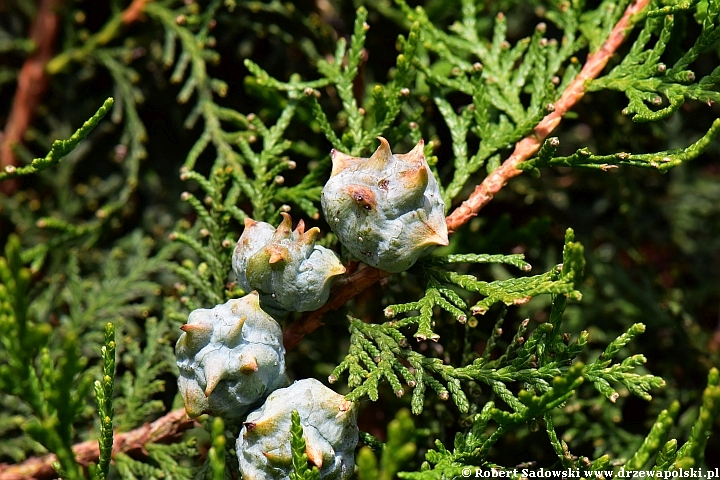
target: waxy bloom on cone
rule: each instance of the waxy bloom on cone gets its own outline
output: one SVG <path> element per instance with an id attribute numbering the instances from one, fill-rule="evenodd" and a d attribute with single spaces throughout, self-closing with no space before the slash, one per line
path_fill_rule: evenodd
<path id="1" fill-rule="evenodd" d="M 370 158 L 355 158 L 335 150 L 332 151 L 332 173 L 322 192 L 321 198 L 322 206 L 327 221 L 344 246 L 359 260 L 377 268 L 395 273 L 408 269 L 434 246 L 449 244 L 444 212 L 445 207 L 441 197 L 439 186 L 426 161 L 423 150 L 424 144 L 422 140 L 407 154 L 393 154 L 386 139 L 379 137 L 380 145 Z"/>
<path id="2" fill-rule="evenodd" d="M 291 417 L 293 409 L 298 412 L 306 445 L 306 452 L 309 463 L 319 468 L 321 479 L 346 480 L 352 476 L 354 469 L 354 451 L 358 441 L 357 405 L 331 390 L 315 379 L 304 379 L 296 382 L 289 387 L 277 390 L 268 397 L 263 406 L 249 414 L 237 440 L 236 450 L 243 480 L 279 480 L 288 478 L 293 470 L 291 444 Z"/>
<path id="3" fill-rule="evenodd" d="M 176 345 L 177 364 L 180 371 L 178 385 L 188 414 L 191 418 L 206 413 L 229 419 L 236 419 L 261 402 L 270 392 L 287 384 L 285 369 L 285 350 L 282 343 L 282 332 L 278 323 L 260 308 L 258 293 L 253 292 L 240 299 L 234 299 L 210 309 L 199 309 L 192 312 Z"/>
<path id="4" fill-rule="evenodd" d="M 233 256 L 232 265 L 239 284 L 245 290 L 258 290 L 263 309 L 275 315 L 283 315 L 292 311 L 304 312 L 318 309 L 327 301 L 331 286 L 337 276 L 345 272 L 345 268 L 335 253 L 321 246 L 315 245 L 315 239 L 320 231 L 317 227 L 305 231 L 304 223 L 301 219 L 295 230 L 291 230 L 292 223 L 289 215 L 282 212 L 283 219 L 277 229 L 268 223 L 245 219 L 245 229 L 236 246 Z"/>

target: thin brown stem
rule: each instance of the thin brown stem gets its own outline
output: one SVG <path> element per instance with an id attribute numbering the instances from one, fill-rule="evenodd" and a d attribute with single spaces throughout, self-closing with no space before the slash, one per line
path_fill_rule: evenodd
<path id="1" fill-rule="evenodd" d="M 63 0 L 41 0 L 37 14 L 30 28 L 30 39 L 35 46 L 35 50 L 25 61 L 18 76 L 18 82 L 16 92 L 4 131 L 0 137 L 0 168 L 18 166 L 18 161 L 12 147 L 22 141 L 37 108 L 49 85 L 49 77 L 45 71 L 45 66 L 52 56 L 61 16 L 57 11 Z M 18 189 L 18 180 L 9 180 L 0 183 L 0 193 L 10 195 Z"/>
<path id="2" fill-rule="evenodd" d="M 559 124 L 565 114 L 584 96 L 586 82 L 597 77 L 618 48 L 624 41 L 632 26 L 632 17 L 646 8 L 651 0 L 636 0 L 626 10 L 623 16 L 615 26 L 601 48 L 589 55 L 583 68 L 554 105 L 554 111 L 546 116 L 534 129 L 532 133 L 516 143 L 515 149 L 509 158 L 498 168 L 478 185 L 468 199 L 464 202 L 446 218 L 449 232 L 454 232 L 471 219 L 502 189 L 509 179 L 522 173 L 517 168 L 518 164 L 530 158 L 540 147 L 545 139 Z M 284 339 L 285 347 L 289 350 L 297 346 L 303 337 L 323 325 L 321 317 L 329 311 L 338 309 L 350 299 L 388 274 L 377 269 L 369 267 L 356 272 L 337 284 L 333 291 L 333 300 L 319 309 L 302 316 L 285 329 Z"/>
<path id="3" fill-rule="evenodd" d="M 166 441 L 173 439 L 186 430 L 196 425 L 195 421 L 188 418 L 184 409 L 178 409 L 169 413 L 151 423 L 146 423 L 137 429 L 124 433 L 114 435 L 113 454 L 131 451 L 144 451 L 144 447 L 147 443 Z M 19 464 L 12 465 L 0 464 L 0 480 L 16 480 L 53 478 L 57 474 L 51 465 L 58 459 L 53 453 L 44 456 L 31 458 Z M 99 455 L 99 448 L 97 439 L 76 444 L 73 449 L 76 459 L 81 466 L 86 467 L 92 462 L 97 462 Z"/>
<path id="4" fill-rule="evenodd" d="M 104 45 L 116 37 L 120 31 L 120 27 L 127 26 L 142 19 L 145 5 L 153 0 L 133 0 L 129 6 L 118 15 L 118 21 L 111 21 L 81 47 L 64 52 L 52 59 L 53 52 L 60 21 L 60 17 L 57 11 L 63 0 L 41 0 L 40 8 L 30 31 L 30 37 L 37 49 L 27 58 L 19 74 L 16 92 L 4 132 L 0 137 L 0 168 L 19 165 L 13 150 L 14 146 L 21 143 L 39 104 L 48 88 L 50 76 L 60 71 L 73 59 L 82 57 L 79 53 L 86 54 L 96 46 Z M 6 180 L 0 184 L 0 192 L 11 196 L 18 188 L 18 180 Z"/>
<path id="5" fill-rule="evenodd" d="M 549 114 L 536 126 L 531 134 L 516 143 L 513 153 L 502 165 L 485 178 L 469 197 L 446 218 L 449 232 L 453 232 L 473 218 L 503 187 L 509 179 L 522 173 L 517 168 L 518 164 L 531 158 L 539 149 L 546 138 L 559 124 L 565 114 L 584 96 L 586 83 L 599 75 L 617 49 L 624 41 L 632 26 L 632 17 L 647 7 L 651 0 L 636 0 L 626 10 L 600 49 L 590 54 L 583 68 L 562 94 L 559 100 L 554 103 L 554 111 Z"/>

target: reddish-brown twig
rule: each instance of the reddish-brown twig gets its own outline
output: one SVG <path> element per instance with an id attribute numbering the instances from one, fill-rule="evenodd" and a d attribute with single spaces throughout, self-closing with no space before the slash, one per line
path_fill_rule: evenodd
<path id="1" fill-rule="evenodd" d="M 144 10 L 146 4 L 151 2 L 153 0 L 134 0 L 121 14 L 122 23 L 125 25 L 128 25 L 136 21 L 140 20 L 143 14 Z"/>
<path id="2" fill-rule="evenodd" d="M 624 41 L 631 26 L 632 16 L 640 12 L 649 4 L 651 0 L 635 0 L 626 10 L 600 49 L 590 54 L 583 68 L 554 105 L 554 111 L 547 115 L 534 129 L 532 133 L 518 142 L 511 156 L 498 168 L 478 185 L 468 199 L 452 212 L 446 219 L 449 231 L 453 232 L 473 218 L 503 187 L 509 179 L 521 173 L 517 168 L 518 164 L 530 158 L 540 147 L 545 138 L 557 127 L 563 117 L 584 95 L 586 82 L 598 76 L 616 50 Z M 333 291 L 333 300 L 316 311 L 304 315 L 286 328 L 284 338 L 285 345 L 288 350 L 293 348 L 301 341 L 303 337 L 323 325 L 321 318 L 324 313 L 341 307 L 346 301 L 388 274 L 373 268 L 366 268 L 351 275 L 338 284 Z"/>
<path id="3" fill-rule="evenodd" d="M 136 429 L 126 433 L 114 434 L 113 454 L 135 450 L 143 451 L 146 444 L 153 442 L 166 441 L 176 437 L 184 431 L 196 425 L 195 421 L 188 418 L 183 408 L 171 412 L 151 423 L 147 423 Z M 0 480 L 18 480 L 52 478 L 57 474 L 51 465 L 58 458 L 53 454 L 31 458 L 19 464 L 14 465 L 0 464 Z M 73 448 L 78 463 L 84 467 L 99 459 L 99 448 L 97 440 L 93 440 L 77 444 Z"/>
<path id="4" fill-rule="evenodd" d="M 368 266 L 364 266 L 349 276 L 338 281 L 334 286 L 331 293 L 331 299 L 319 309 L 305 315 L 290 324 L 283 332 L 285 349 L 290 350 L 295 348 L 306 335 L 323 325 L 321 319 L 323 315 L 329 311 L 336 310 L 344 305 L 352 298 L 381 279 L 387 277 L 390 273 Z"/>
<path id="5" fill-rule="evenodd" d="M 0 137 L 0 168 L 10 165 L 17 166 L 17 159 L 13 151 L 13 146 L 21 142 L 29 126 L 35 111 L 47 89 L 50 76 L 63 68 L 59 67 L 50 69 L 46 68 L 51 59 L 59 24 L 59 16 L 56 12 L 63 0 L 42 0 L 36 17 L 30 31 L 30 38 L 37 48 L 26 60 L 19 74 L 16 92 L 4 132 Z M 103 30 L 97 34 L 82 47 L 86 50 L 91 45 L 104 45 L 115 37 L 121 26 L 127 26 L 141 19 L 146 4 L 153 0 L 134 0 L 120 15 L 120 23 L 110 21 Z M 0 193 L 13 194 L 18 188 L 18 180 L 8 180 L 0 183 Z M 53 64 L 63 66 L 73 57 L 72 53 L 78 49 L 74 49 L 53 59 Z M 58 61 L 60 56 L 66 61 Z"/>
<path id="6" fill-rule="evenodd" d="M 18 82 L 16 92 L 3 134 L 0 139 L 0 168 L 4 169 L 7 166 L 17 166 L 18 162 L 13 151 L 13 146 L 22 141 L 26 131 L 29 126 L 35 111 L 47 89 L 50 80 L 45 70 L 45 66 L 52 56 L 60 19 L 59 15 L 56 11 L 62 0 L 41 0 L 36 18 L 35 18 L 30 29 L 30 38 L 36 49 L 25 61 L 18 76 Z M 17 180 L 0 181 L 0 192 L 9 195 L 17 190 Z"/>
<path id="7" fill-rule="evenodd" d="M 510 157 L 498 168 L 485 178 L 469 197 L 446 218 L 449 232 L 453 232 L 473 218 L 503 187 L 509 179 L 522 173 L 517 168 L 518 164 L 527 160 L 538 151 L 545 139 L 559 124 L 563 116 L 584 96 L 586 82 L 597 77 L 606 65 L 608 61 L 625 39 L 631 24 L 632 17 L 641 11 L 649 4 L 651 0 L 635 0 L 626 10 L 600 49 L 590 54 L 583 68 L 554 104 L 554 111 L 549 114 L 536 126 L 531 134 L 519 141 Z"/>
<path id="8" fill-rule="evenodd" d="M 450 230 L 454 231 L 475 216 L 505 184 L 507 180 L 521 173 L 516 167 L 519 163 L 530 158 L 538 149 L 544 140 L 559 124 L 564 114 L 582 98 L 586 82 L 600 74 L 609 59 L 625 39 L 633 15 L 639 12 L 649 4 L 649 0 L 636 0 L 626 11 L 601 48 L 589 56 L 583 69 L 554 105 L 555 109 L 536 126 L 532 134 L 518 142 L 512 155 L 477 187 L 471 196 L 446 219 Z M 333 290 L 332 299 L 321 308 L 302 317 L 286 328 L 284 338 L 285 348 L 292 349 L 307 335 L 322 325 L 321 318 L 324 313 L 339 308 L 356 295 L 389 274 L 371 267 L 364 267 L 338 282 Z M 191 426 L 193 422 L 185 418 L 185 410 L 176 410 L 150 424 L 124 434 L 116 435 L 113 452 L 122 452 L 143 447 L 145 443 L 171 437 Z M 54 472 L 50 466 L 55 457 L 51 455 L 30 460 L 17 465 L 0 465 L 0 480 L 19 480 L 47 477 L 38 475 L 41 471 L 52 476 Z M 99 452 L 97 442 L 85 442 L 74 447 L 79 462 L 84 465 L 97 460 Z M 156 432 L 152 436 L 147 431 Z"/>

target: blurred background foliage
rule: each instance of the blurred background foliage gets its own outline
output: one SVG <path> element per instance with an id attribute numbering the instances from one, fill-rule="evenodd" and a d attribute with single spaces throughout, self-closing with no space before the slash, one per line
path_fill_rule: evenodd
<path id="1" fill-rule="evenodd" d="M 173 79 L 173 62 L 167 60 L 169 28 L 156 15 L 143 14 L 131 24 L 120 26 L 105 45 L 53 65 L 48 88 L 16 154 L 23 162 L 45 155 L 54 139 L 67 138 L 112 95 L 116 103 L 108 116 L 60 165 L 20 180 L 12 195 L 0 195 L 0 246 L 17 233 L 32 275 L 30 318 L 77 333 L 81 351 L 95 377 L 101 372 L 100 353 L 107 321 L 115 322 L 117 330 L 118 377 L 115 424 L 124 431 L 177 406 L 173 346 L 190 302 L 209 307 L 188 293 L 173 264 L 192 265 L 200 261 L 192 250 L 168 239 L 173 229 L 192 231 L 198 213 L 179 197 L 184 190 L 203 198 L 199 185 L 180 180 L 180 170 L 204 127 L 199 121 L 188 127 L 197 98 L 182 98 L 182 73 Z M 676 400 L 683 406 L 672 438 L 687 438 L 710 367 L 720 365 L 720 143 L 715 140 L 701 157 L 664 173 L 622 167 L 606 172 L 566 168 L 544 168 L 539 179 L 525 174 L 510 181 L 481 214 L 453 236 L 451 248 L 466 252 L 523 253 L 538 273 L 560 262 L 564 231 L 572 227 L 587 256 L 582 301 L 569 304 L 563 329 L 574 336 L 589 329 L 591 358 L 634 323 L 643 322 L 648 330 L 625 350 L 645 354 L 647 372 L 663 377 L 668 384 L 648 403 L 624 392 L 614 405 L 585 384 L 577 397 L 553 414 L 554 422 L 575 455 L 622 455 L 642 441 L 660 411 Z M 214 102 L 246 116 L 253 113 L 269 126 L 277 120 L 288 100 L 250 75 L 243 61 L 248 59 L 283 81 L 298 73 L 304 80 L 316 78 L 316 59 L 332 56 L 337 39 L 351 36 L 357 6 L 367 7 L 369 29 L 356 90 L 384 81 L 395 66 L 397 35 L 407 35 L 410 24 L 390 1 L 236 1 L 199 3 L 189 2 L 158 2 L 180 26 L 196 12 L 212 12 L 206 43 L 217 55 L 207 56 L 207 76 L 226 82 Z M 683 148 L 700 137 L 720 112 L 720 107 L 689 101 L 668 120 L 638 125 L 620 113 L 628 102 L 620 92 L 601 91 L 587 94 L 553 134 L 561 139 L 561 156 L 588 146 L 594 153 L 643 152 Z M 39 5 L 19 0 L 0 1 L 0 124 L 5 124 L 12 105 L 18 73 L 31 48 L 26 35 Z M 293 378 L 326 378 L 347 352 L 346 310 L 326 316 L 327 326 L 311 334 L 287 357 Z M 62 20 L 54 54 L 78 51 L 129 4 L 121 1 L 68 1 L 56 3 Z M 286 184 L 295 185 L 326 157 L 331 145 L 319 131 L 308 105 L 301 107 L 283 136 L 292 142 L 287 151 L 299 168 L 283 173 Z M 45 451 L 22 428 L 29 409 L 14 397 L 0 395 L 0 462 L 17 462 Z M 416 453 L 403 468 L 415 469 L 436 437 L 448 445 L 465 424 L 452 403 L 433 402 L 415 422 Z M 543 12 L 542 1 L 486 1 L 478 5 L 484 19 L 476 25 L 481 35 L 490 33 L 498 11 L 506 14 L 510 43 L 531 35 Z M 556 454 L 531 426 L 507 433 L 490 455 L 495 463 L 508 466 L 529 462 L 552 465 Z M 375 285 L 352 301 L 352 315 L 366 319 L 377 317 L 386 304 L 417 299 L 411 274 L 406 281 Z M 419 95 L 409 107 L 420 113 L 422 137 L 433 142 L 438 161 L 453 158 L 450 133 L 432 100 Z M 364 402 L 360 428 L 384 440 L 388 424 L 409 398 L 396 399 L 388 387 L 378 403 Z M 543 323 L 550 313 L 549 297 L 538 297 L 524 306 L 508 308 L 501 342 L 510 342 L 523 318 Z M 460 1 L 430 0 L 421 3 L 433 23 L 444 28 L 460 18 Z M 89 395 L 74 440 L 93 439 L 94 399 Z M 494 308 L 475 327 L 476 349 L 481 351 L 498 313 Z M 345 121 L 339 99 L 330 92 L 319 100 L 340 128 Z M 718 66 L 718 46 L 695 64 L 699 76 Z M 422 342 L 417 349 L 450 358 L 453 346 Z M 206 151 L 197 158 L 194 170 L 209 176 L 215 159 Z M 294 206 L 292 214 L 328 232 L 327 225 Z M 492 266 L 473 272 L 479 276 L 508 277 L 503 266 Z M 690 44 L 699 25 L 687 19 L 675 27 L 686 30 Z M 452 338 L 457 323 L 438 325 L 441 337 Z M 720 439 L 711 437 L 707 451 L 720 452 Z M 211 437 L 194 432 L 199 443 L 209 448 Z M 230 219 L 231 230 L 239 237 L 242 222 Z M 52 357 L 62 356 L 62 344 L 51 345 Z M 446 98 L 454 107 L 466 102 L 460 96 Z M 707 454 L 710 465 L 719 457 Z"/>

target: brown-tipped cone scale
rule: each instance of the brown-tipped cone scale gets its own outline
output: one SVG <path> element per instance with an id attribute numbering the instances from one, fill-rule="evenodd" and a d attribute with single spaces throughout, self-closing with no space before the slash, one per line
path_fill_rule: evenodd
<path id="1" fill-rule="evenodd" d="M 251 408 L 261 402 L 269 393 L 286 384 L 284 351 L 281 329 L 277 322 L 260 308 L 257 292 L 253 292 L 240 299 L 234 299 L 210 309 L 198 309 L 191 313 L 176 346 L 176 356 L 180 373 L 178 384 L 188 415 L 192 417 L 207 413 L 231 420 L 239 419 Z"/>
<path id="2" fill-rule="evenodd" d="M 320 469 L 320 478 L 331 480 L 348 480 L 354 473 L 354 451 L 358 441 L 357 406 L 331 390 L 315 379 L 307 379 L 296 382 L 289 387 L 277 390 L 268 397 L 262 407 L 250 413 L 239 435 L 236 446 L 240 470 L 243 478 L 251 479 L 282 480 L 289 478 L 293 465 L 283 465 L 279 459 L 292 458 L 291 443 L 291 418 L 293 409 L 298 412 L 303 430 L 308 461 Z"/>
<path id="3" fill-rule="evenodd" d="M 445 208 L 437 181 L 430 170 L 424 155 L 424 144 L 422 140 L 407 154 L 393 155 L 385 138 L 379 137 L 380 145 L 368 159 L 351 157 L 333 149 L 332 155 L 333 167 L 331 176 L 324 188 L 321 197 L 322 207 L 327 221 L 342 243 L 354 257 L 372 266 L 391 272 L 400 272 L 408 269 L 434 246 L 449 244 L 445 218 Z"/>
<path id="4" fill-rule="evenodd" d="M 310 311 L 319 308 L 327 301 L 331 287 L 338 275 L 344 273 L 345 269 L 336 254 L 330 250 L 314 243 L 319 231 L 317 226 L 306 231 L 304 222 L 299 222 L 295 230 L 291 230 L 292 220 L 288 214 L 282 213 L 283 219 L 277 229 L 265 222 L 246 221 L 246 227 L 235 248 L 232 263 L 239 285 L 246 290 L 255 290 L 259 292 L 262 308 L 271 314 L 280 317 L 292 311 Z"/>

